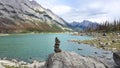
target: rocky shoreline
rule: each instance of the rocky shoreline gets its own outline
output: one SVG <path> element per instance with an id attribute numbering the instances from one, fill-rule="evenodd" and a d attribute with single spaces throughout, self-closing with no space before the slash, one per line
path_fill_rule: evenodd
<path id="1" fill-rule="evenodd" d="M 9 59 L 0 59 L 0 68 L 10 68 L 8 67 L 13 68 L 36 68 L 41 67 L 45 64 L 45 60 L 44 62 L 40 62 L 36 60 L 35 60 L 31 63 L 30 63 L 23 61 L 19 61 L 15 59 L 7 60 Z"/>
<path id="2" fill-rule="evenodd" d="M 68 41 L 72 42 L 75 42 L 79 44 L 86 44 L 97 47 L 98 48 L 104 49 L 104 50 L 116 52 L 116 51 L 120 51 L 120 33 L 81 33 L 77 34 L 73 34 L 75 35 L 82 36 L 86 35 L 91 36 L 95 37 L 94 38 L 90 40 L 82 40 L 72 39 Z"/>
<path id="3" fill-rule="evenodd" d="M 63 51 L 58 53 L 53 53 L 49 55 L 47 60 L 43 62 L 34 61 L 33 63 L 29 63 L 22 61 L 18 61 L 15 59 L 9 60 L 1 59 L 0 62 L 0 68 L 116 68 L 118 67 L 114 67 L 117 65 L 113 62 L 110 62 L 105 59 L 97 58 L 98 57 L 83 56 L 77 54 L 73 52 L 67 52 Z"/>

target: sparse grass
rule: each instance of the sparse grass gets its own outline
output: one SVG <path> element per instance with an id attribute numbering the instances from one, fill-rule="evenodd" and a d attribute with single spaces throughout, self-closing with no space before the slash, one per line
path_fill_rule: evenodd
<path id="1" fill-rule="evenodd" d="M 120 36 L 116 35 L 117 34 L 112 34 L 108 33 L 107 36 L 102 36 L 102 33 L 101 36 L 96 36 L 96 39 L 88 40 L 82 40 L 80 41 L 81 40 L 77 41 L 76 42 L 85 44 L 89 44 L 89 45 L 93 46 L 107 50 L 114 51 L 120 51 Z M 111 42 L 114 40 L 116 42 Z"/>
<path id="2" fill-rule="evenodd" d="M 17 67 L 11 66 L 5 66 L 5 68 L 29 68 L 25 66 L 24 67 L 22 66 Z"/>
<path id="3" fill-rule="evenodd" d="M 19 67 L 9 66 L 5 66 L 5 68 L 17 68 Z"/>

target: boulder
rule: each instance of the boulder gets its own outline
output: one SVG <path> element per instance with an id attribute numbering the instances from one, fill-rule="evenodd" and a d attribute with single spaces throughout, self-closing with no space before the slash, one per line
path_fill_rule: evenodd
<path id="1" fill-rule="evenodd" d="M 103 42 L 99 42 L 100 45 L 104 45 L 104 43 Z"/>
<path id="2" fill-rule="evenodd" d="M 106 68 L 106 67 L 103 63 L 98 60 L 94 58 L 90 57 L 81 56 L 73 52 L 58 52 L 60 53 L 56 53 L 50 54 L 45 64 L 45 68 Z"/>
<path id="3" fill-rule="evenodd" d="M 109 46 L 112 44 L 109 42 L 107 43 L 105 44 Z"/>
<path id="4" fill-rule="evenodd" d="M 116 41 L 114 40 L 112 40 L 112 43 L 116 43 Z"/>
<path id="5" fill-rule="evenodd" d="M 120 67 L 120 52 L 114 52 L 113 55 L 114 62 Z"/>
<path id="6" fill-rule="evenodd" d="M 1 63 L 0 65 L 0 68 L 5 68 L 4 65 L 3 67 Z"/>
<path id="7" fill-rule="evenodd" d="M 107 36 L 107 34 L 105 33 L 103 33 L 103 36 Z"/>

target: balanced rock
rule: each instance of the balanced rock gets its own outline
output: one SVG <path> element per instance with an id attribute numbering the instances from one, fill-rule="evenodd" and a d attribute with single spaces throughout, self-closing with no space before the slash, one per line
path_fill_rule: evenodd
<path id="1" fill-rule="evenodd" d="M 60 40 L 56 37 L 55 40 L 55 44 L 54 49 L 55 53 L 61 52 L 61 49 L 59 48 L 60 44 Z"/>
<path id="2" fill-rule="evenodd" d="M 94 58 L 81 56 L 73 52 L 59 52 L 61 53 L 56 53 L 50 54 L 45 64 L 45 68 L 106 68 L 106 67 L 103 63 L 98 60 Z"/>
<path id="3" fill-rule="evenodd" d="M 114 52 L 113 54 L 113 58 L 116 64 L 120 67 L 120 52 Z"/>

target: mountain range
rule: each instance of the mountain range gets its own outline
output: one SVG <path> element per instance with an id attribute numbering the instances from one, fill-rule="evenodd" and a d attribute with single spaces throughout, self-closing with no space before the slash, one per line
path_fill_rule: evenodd
<path id="1" fill-rule="evenodd" d="M 74 31 L 78 31 L 90 29 L 90 28 L 94 29 L 98 27 L 100 25 L 96 22 L 92 22 L 87 20 L 83 20 L 82 22 L 75 22 L 75 21 L 69 24 L 69 27 L 73 29 Z"/>
<path id="2" fill-rule="evenodd" d="M 65 29 L 70 29 L 68 28 L 67 27 L 66 21 L 65 21 L 61 18 L 53 13 L 51 10 L 44 8 L 39 4 L 36 1 L 32 0 L 33 1 L 27 0 L 0 0 L 0 33 L 13 33 L 28 32 L 32 31 L 47 32 L 61 32 L 67 30 Z"/>
<path id="3" fill-rule="evenodd" d="M 61 32 L 74 30 L 77 31 L 84 30 L 91 27 L 92 24 L 92 27 L 96 28 L 98 24 L 94 22 L 92 22 L 85 20 L 84 21 L 80 23 L 81 22 L 75 22 L 69 23 L 67 22 L 63 19 L 55 14 L 50 10 L 43 7 L 35 1 L 33 0 L 32 1 L 28 0 L 0 0 L 0 33 L 19 33 L 23 32 L 21 33 L 30 32 Z"/>

